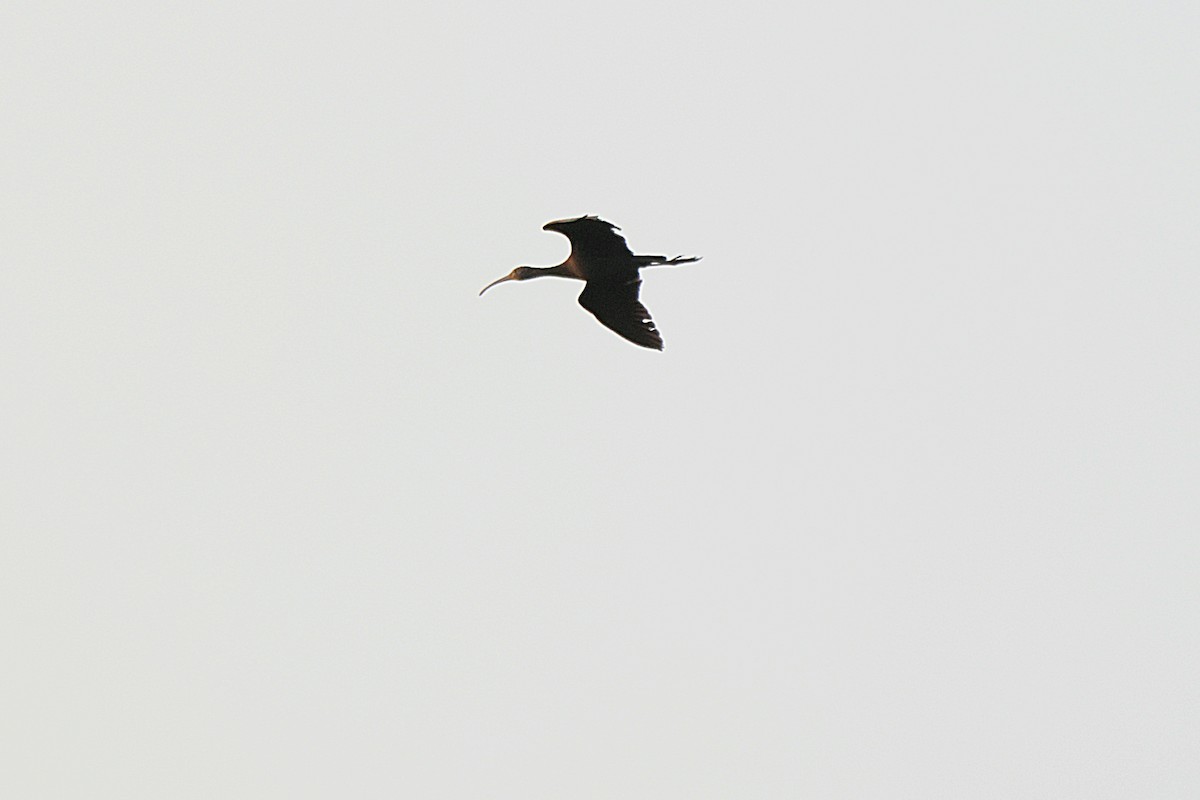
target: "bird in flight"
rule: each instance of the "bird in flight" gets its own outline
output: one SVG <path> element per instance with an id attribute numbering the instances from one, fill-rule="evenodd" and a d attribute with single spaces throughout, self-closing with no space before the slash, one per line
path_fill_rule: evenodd
<path id="1" fill-rule="evenodd" d="M 552 267 L 519 266 L 509 274 L 484 287 L 480 295 L 499 283 L 511 280 L 519 281 L 544 276 L 555 276 L 582 280 L 586 284 L 577 301 L 605 326 L 636 345 L 659 350 L 663 349 L 662 339 L 649 313 L 638 298 L 641 281 L 638 270 L 649 266 L 682 264 L 698 261 L 699 257 L 673 257 L 633 254 L 616 226 L 595 216 L 583 216 L 578 218 L 552 221 L 543 226 L 543 230 L 559 232 L 571 241 L 571 253 L 563 263 Z"/>

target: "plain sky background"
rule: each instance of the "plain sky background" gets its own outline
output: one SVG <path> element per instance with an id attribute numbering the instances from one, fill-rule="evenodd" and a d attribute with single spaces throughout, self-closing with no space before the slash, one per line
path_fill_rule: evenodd
<path id="1" fill-rule="evenodd" d="M 1194 2 L 1037 2 L 997 3 L 203 3 L 10 3 L 0 13 L 0 666 L 0 795 L 15 798 L 1194 798 L 1200 795 L 1200 431 L 1197 413 L 1200 279 L 1200 9 Z M 646 271 L 642 294 L 667 342 L 664 354 L 638 349 L 605 330 L 575 303 L 580 286 L 555 279 L 477 291 L 518 264 L 557 264 L 569 246 L 542 223 L 591 212 L 619 224 L 636 252 L 703 255 L 699 264 Z"/>

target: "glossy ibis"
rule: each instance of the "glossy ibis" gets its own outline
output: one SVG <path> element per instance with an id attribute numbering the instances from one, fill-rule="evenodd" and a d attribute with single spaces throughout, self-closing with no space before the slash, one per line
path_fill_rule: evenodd
<path id="1" fill-rule="evenodd" d="M 616 226 L 595 216 L 583 216 L 578 218 L 552 221 L 544 225 L 542 229 L 564 234 L 571 241 L 571 253 L 563 263 L 552 267 L 519 266 L 509 274 L 484 287 L 480 295 L 496 284 L 511 280 L 519 281 L 544 276 L 557 276 L 585 281 L 586 285 L 577 301 L 604 325 L 632 343 L 662 351 L 662 339 L 647 310 L 638 299 L 641 280 L 637 271 L 643 267 L 680 264 L 698 261 L 699 257 L 674 257 L 632 254 Z"/>

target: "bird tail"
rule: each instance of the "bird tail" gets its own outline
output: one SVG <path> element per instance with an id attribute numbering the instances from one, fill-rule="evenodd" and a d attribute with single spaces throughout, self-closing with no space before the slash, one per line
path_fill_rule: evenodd
<path id="1" fill-rule="evenodd" d="M 699 261 L 701 257 L 689 257 L 677 256 L 669 259 L 664 256 L 647 256 L 636 256 L 639 262 L 638 267 L 665 265 L 677 265 Z"/>

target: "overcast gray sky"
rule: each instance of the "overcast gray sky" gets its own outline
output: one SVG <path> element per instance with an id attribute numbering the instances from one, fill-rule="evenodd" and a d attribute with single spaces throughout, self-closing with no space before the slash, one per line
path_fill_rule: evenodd
<path id="1" fill-rule="evenodd" d="M 0 12 L 0 528 L 0 631 L 4 644 L 0 795 L 17 798 L 1193 798 L 1200 794 L 1200 432 L 1197 371 L 1200 240 L 1200 13 L 1192 2 L 1003 3 L 533 3 L 143 4 L 17 3 Z M 477 291 L 518 264 L 554 265 L 569 247 L 542 223 L 588 212 L 617 223 L 636 252 L 703 255 L 699 264 L 646 271 L 642 294 L 667 342 L 662 354 L 622 342 L 577 306 L 578 285 L 553 279 Z"/>

